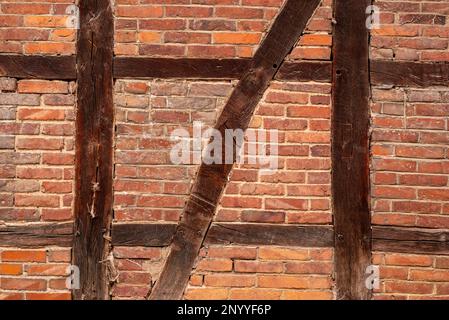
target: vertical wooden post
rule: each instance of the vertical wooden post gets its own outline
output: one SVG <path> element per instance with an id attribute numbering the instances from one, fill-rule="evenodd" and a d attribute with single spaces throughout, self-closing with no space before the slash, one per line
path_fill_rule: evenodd
<path id="1" fill-rule="evenodd" d="M 113 18 L 110 0 L 80 0 L 80 26 L 77 42 L 77 101 L 76 124 L 76 183 L 75 206 L 75 223 L 73 253 L 73 264 L 80 268 L 80 289 L 74 291 L 74 299 L 108 299 L 108 285 L 106 277 L 106 267 L 103 261 L 110 250 L 106 239 L 108 235 L 112 217 L 112 162 L 113 140 L 113 104 L 112 97 L 113 83 L 112 72 L 113 50 Z"/>
<path id="2" fill-rule="evenodd" d="M 337 299 L 370 299 L 370 291 L 365 284 L 365 271 L 371 260 L 371 230 L 369 204 L 369 143 L 368 138 L 369 118 L 369 31 L 366 26 L 366 9 L 371 4 L 371 0 L 334 0 L 334 16 L 335 20 L 333 40 L 333 101 L 332 124 L 332 190 L 335 236 L 335 270 Z"/>

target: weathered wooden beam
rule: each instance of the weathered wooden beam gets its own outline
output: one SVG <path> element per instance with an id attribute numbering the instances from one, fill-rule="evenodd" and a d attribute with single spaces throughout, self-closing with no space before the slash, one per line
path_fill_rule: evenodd
<path id="1" fill-rule="evenodd" d="M 54 246 L 69 247 L 72 245 L 73 235 L 73 222 L 65 222 L 63 223 L 35 223 L 27 225 L 14 224 L 0 225 L 0 246 L 5 247 L 17 247 L 24 248 L 33 247 Z"/>
<path id="2" fill-rule="evenodd" d="M 370 65 L 371 83 L 375 85 L 409 86 L 414 87 L 445 86 L 449 86 L 449 63 L 432 63 L 410 62 L 387 61 L 371 60 Z"/>
<path id="3" fill-rule="evenodd" d="M 154 247 L 167 246 L 170 244 L 176 229 L 177 224 L 171 224 L 167 223 L 163 224 L 153 223 L 114 223 L 112 226 L 112 244 L 115 246 L 141 246 Z"/>
<path id="4" fill-rule="evenodd" d="M 268 224 L 236 223 L 213 223 L 208 232 L 205 242 L 208 244 L 225 244 L 248 245 L 266 245 L 289 246 L 316 247 L 334 247 L 334 235 L 332 226 L 323 226 L 305 225 L 301 226 Z"/>
<path id="5" fill-rule="evenodd" d="M 22 55 L 6 55 L 2 54 L 0 57 L 0 77 L 8 77 L 32 79 L 49 79 L 72 80 L 76 78 L 75 57 L 73 56 L 40 56 L 34 55 L 30 56 Z"/>
<path id="6" fill-rule="evenodd" d="M 283 81 L 307 81 L 326 82 L 330 82 L 332 78 L 332 62 L 317 62 L 301 61 L 299 62 L 284 62 L 275 77 L 276 80 Z"/>
<path id="7" fill-rule="evenodd" d="M 251 63 L 251 59 L 203 59 L 181 58 L 177 59 L 173 58 L 123 57 L 114 57 L 114 78 L 171 78 L 194 79 L 239 79 L 243 73 L 247 70 Z"/>
<path id="8" fill-rule="evenodd" d="M 334 5 L 334 13 L 333 68 L 332 151 L 332 193 L 335 239 L 335 271 L 337 299 L 369 299 L 371 292 L 365 287 L 366 267 L 371 264 L 371 236 L 370 213 L 368 204 L 369 190 L 369 144 L 368 140 L 369 118 L 369 45 L 368 30 L 365 25 L 366 16 L 365 11 L 370 4 L 372 0 L 335 0 Z"/>
<path id="9" fill-rule="evenodd" d="M 172 58 L 125 57 L 114 57 L 114 78 L 164 78 L 187 79 L 202 79 L 206 80 L 223 79 L 240 79 L 242 75 L 246 72 L 251 65 L 251 59 L 210 59 L 182 58 L 178 59 Z M 329 82 L 331 79 L 331 62 L 325 62 L 301 61 L 299 62 L 287 62 L 283 63 L 276 75 L 275 79 L 281 81 L 320 81 Z"/>
<path id="10" fill-rule="evenodd" d="M 261 245 L 295 246 L 314 247 L 333 247 L 334 243 L 333 229 L 331 226 L 319 225 L 304 225 L 300 226 L 294 225 L 264 224 L 250 223 L 212 223 L 204 243 L 211 244 Z M 112 227 L 112 242 L 114 246 L 134 246 L 157 247 L 168 246 L 176 230 L 176 224 L 170 223 L 114 223 Z"/>
<path id="11" fill-rule="evenodd" d="M 435 229 L 398 227 L 384 226 L 373 226 L 372 236 L 373 238 L 373 250 L 377 251 L 410 253 L 417 254 L 436 254 L 449 255 L 449 230 Z"/>
<path id="12" fill-rule="evenodd" d="M 80 290 L 74 290 L 74 299 L 108 299 L 108 282 L 104 260 L 109 252 L 109 246 L 107 242 L 112 216 L 112 163 L 113 141 L 113 103 L 112 99 L 113 81 L 112 69 L 113 47 L 113 24 L 112 5 L 110 0 L 81 0 L 79 4 L 80 12 L 80 28 L 78 32 L 77 47 L 77 104 L 76 127 L 76 163 L 75 226 L 75 232 L 73 248 L 73 263 L 80 268 Z"/>
<path id="13" fill-rule="evenodd" d="M 225 129 L 239 129 L 246 130 L 255 109 L 266 89 L 284 60 L 304 30 L 307 23 L 319 4 L 321 0 L 287 0 L 275 20 L 270 30 L 257 51 L 248 69 L 243 75 L 234 89 L 219 118 L 215 128 L 223 133 Z M 151 292 L 150 299 L 181 299 L 185 289 L 194 263 L 213 217 L 221 194 L 226 184 L 228 176 L 232 168 L 233 164 L 215 164 L 207 165 L 203 163 L 200 168 L 173 240 L 170 252 L 163 268 L 159 279 Z"/>

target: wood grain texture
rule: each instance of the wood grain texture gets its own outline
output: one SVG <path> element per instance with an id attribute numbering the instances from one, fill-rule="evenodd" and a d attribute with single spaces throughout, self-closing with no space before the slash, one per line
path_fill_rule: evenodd
<path id="1" fill-rule="evenodd" d="M 377 251 L 394 252 L 417 254 L 436 254 L 449 255 L 449 230 L 435 229 L 398 227 L 384 226 L 373 226 L 373 230 L 372 234 L 373 240 L 373 250 Z"/>
<path id="2" fill-rule="evenodd" d="M 0 77 L 7 77 L 33 79 L 47 79 L 72 80 L 76 78 L 75 57 L 73 56 L 39 56 L 35 55 L 31 56 L 19 55 L 0 55 Z"/>
<path id="3" fill-rule="evenodd" d="M 330 82 L 332 78 L 332 62 L 317 62 L 301 61 L 299 62 L 284 62 L 279 70 L 276 75 L 275 79 L 279 81 L 307 81 L 326 82 Z"/>
<path id="4" fill-rule="evenodd" d="M 73 222 L 65 222 L 63 223 L 36 223 L 24 225 L 23 224 L 11 225 L 0 225 L 0 246 L 5 247 L 11 247 L 28 248 L 50 246 L 70 247 L 72 245 L 73 235 Z"/>
<path id="5" fill-rule="evenodd" d="M 114 223 L 112 226 L 112 244 L 115 246 L 137 246 L 154 247 L 167 246 L 170 244 L 176 229 L 177 224 L 135 223 Z"/>
<path id="6" fill-rule="evenodd" d="M 158 78 L 191 79 L 203 79 L 207 80 L 222 79 L 240 79 L 251 65 L 251 59 L 207 59 L 185 58 L 178 59 L 170 58 L 127 57 L 114 57 L 114 78 Z M 307 81 L 330 82 L 332 66 L 330 62 L 299 61 L 301 62 L 284 62 L 274 78 L 279 81 Z"/>
<path id="7" fill-rule="evenodd" d="M 175 59 L 173 58 L 159 58 L 137 57 L 114 57 L 114 78 L 171 78 L 194 79 L 239 79 L 250 65 L 252 59 L 206 59 L 184 58 Z"/>
<path id="8" fill-rule="evenodd" d="M 334 241 L 333 226 L 317 225 L 290 225 L 247 223 L 212 223 L 208 231 L 205 243 L 210 244 L 264 245 L 291 246 L 318 247 L 333 247 Z M 134 246 L 155 247 L 166 246 L 170 244 L 172 238 L 175 233 L 177 225 L 170 223 L 114 223 L 112 227 L 112 240 L 114 246 Z"/>
<path id="9" fill-rule="evenodd" d="M 110 0 L 81 0 L 79 4 L 80 10 L 80 28 L 77 41 L 77 79 L 76 150 L 76 192 L 74 209 L 75 213 L 75 232 L 73 248 L 73 263 L 80 268 L 80 280 L 81 286 L 79 290 L 74 290 L 74 299 L 108 299 L 108 281 L 106 273 L 106 265 L 102 262 L 109 252 L 109 246 L 106 240 L 108 236 L 112 217 L 112 162 L 113 140 L 113 106 L 112 95 L 113 81 L 112 68 L 113 46 L 113 18 Z"/>
<path id="10" fill-rule="evenodd" d="M 371 60 L 370 65 L 371 83 L 375 85 L 409 86 L 414 87 L 445 86 L 449 86 L 449 63 L 432 63 L 410 62 L 387 61 Z"/>
<path id="11" fill-rule="evenodd" d="M 225 129 L 238 129 L 246 130 L 255 109 L 263 94 L 287 55 L 291 50 L 304 30 L 307 23 L 319 4 L 321 0 L 287 0 L 273 23 L 272 27 L 256 52 L 248 70 L 244 73 L 227 102 L 217 122 L 215 128 L 223 133 Z M 200 167 L 195 181 L 173 240 L 170 252 L 163 268 L 159 279 L 151 292 L 150 299 L 181 299 L 189 278 L 194 263 L 212 220 L 218 202 L 232 168 L 231 164 L 222 165 L 218 164 L 207 165 L 203 163 Z M 222 146 L 223 153 L 226 147 Z"/>
<path id="12" fill-rule="evenodd" d="M 266 224 L 236 223 L 213 223 L 209 230 L 205 241 L 207 244 L 264 245 L 291 246 L 314 247 L 333 247 L 334 243 L 334 235 L 332 226 L 316 226 L 310 225 L 298 226 L 288 225 Z"/>
<path id="13" fill-rule="evenodd" d="M 365 10 L 371 4 L 371 0 L 335 0 L 334 15 L 336 21 L 334 25 L 333 56 L 333 73 L 332 144 L 332 192 L 335 238 L 335 270 L 337 299 L 369 299 L 371 294 L 365 285 L 365 271 L 367 266 L 371 264 L 371 232 L 369 204 L 369 144 L 368 140 L 369 118 L 369 56 L 368 31 L 365 25 L 366 16 Z"/>

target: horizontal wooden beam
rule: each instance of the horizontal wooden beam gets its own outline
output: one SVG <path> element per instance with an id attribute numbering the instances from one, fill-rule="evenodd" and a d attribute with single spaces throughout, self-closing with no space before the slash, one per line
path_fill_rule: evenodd
<path id="1" fill-rule="evenodd" d="M 241 223 L 213 223 L 208 233 L 205 243 L 210 244 L 261 245 L 295 246 L 314 247 L 333 247 L 333 231 L 331 226 L 304 225 L 300 226 L 291 225 Z M 384 226 L 373 226 L 373 250 L 378 251 L 412 253 L 419 254 L 436 254 L 449 255 L 449 230 Z M 24 225 L 0 225 L 0 246 L 25 248 L 30 247 L 57 246 L 70 247 L 73 236 L 73 223 L 68 221 L 63 223 L 40 223 Z M 176 229 L 176 224 L 168 223 L 114 223 L 112 229 L 112 240 L 114 246 L 132 246 L 159 247 L 168 245 Z"/>
<path id="2" fill-rule="evenodd" d="M 373 251 L 397 252 L 417 254 L 436 254 L 449 255 L 449 230 L 435 229 L 398 227 L 384 226 L 373 226 L 373 230 L 372 234 L 373 240 Z"/>
<path id="3" fill-rule="evenodd" d="M 251 59 L 200 59 L 188 58 L 182 59 L 160 58 L 114 57 L 114 78 L 175 78 L 198 79 L 239 79 L 250 65 Z M 421 87 L 436 86 L 449 86 L 449 63 L 429 63 L 371 60 L 370 65 L 371 83 L 376 85 L 413 86 Z M 76 79 L 76 62 L 75 56 L 61 56 L 11 55 L 1 54 L 0 59 L 0 76 L 31 79 L 49 79 L 72 80 Z M 331 62 L 300 61 L 300 62 L 284 62 L 274 78 L 279 81 L 308 81 L 329 82 L 331 78 Z"/>
<path id="4" fill-rule="evenodd" d="M 199 59 L 185 58 L 181 59 L 165 58 L 116 57 L 114 60 L 114 78 L 171 78 L 194 79 L 239 79 L 250 66 L 251 59 Z M 331 62 L 303 62 L 289 62 L 283 63 L 276 76 L 275 79 L 279 81 L 325 81 L 329 82 L 331 78 Z"/>
<path id="5" fill-rule="evenodd" d="M 449 63 L 429 63 L 407 62 L 389 61 L 371 60 L 370 65 L 371 83 L 375 85 L 411 86 L 419 87 L 438 86 L 449 86 Z"/>
<path id="6" fill-rule="evenodd" d="M 65 222 L 63 223 L 42 223 L 22 225 L 17 224 L 11 225 L 0 225 L 0 246 L 9 247 L 18 247 L 22 248 L 33 247 L 53 246 L 69 247 L 72 245 L 73 237 L 73 222 Z"/>
<path id="7" fill-rule="evenodd" d="M 145 223 L 115 223 L 112 227 L 112 244 L 115 246 L 142 246 L 151 247 L 168 246 L 171 242 L 173 236 L 176 230 L 177 224 Z"/>
<path id="8" fill-rule="evenodd" d="M 259 245 L 299 246 L 310 247 L 333 247 L 333 236 L 332 226 L 301 225 L 303 226 L 271 224 L 239 223 L 212 223 L 204 243 L 211 244 Z M 177 224 L 165 223 L 114 223 L 112 229 L 112 240 L 114 246 L 141 246 L 152 247 L 167 246 L 175 232 Z"/>
<path id="9" fill-rule="evenodd" d="M 281 67 L 275 77 L 275 80 L 282 81 L 307 81 L 326 82 L 330 82 L 332 77 L 332 62 L 312 62 L 302 61 L 300 62 L 285 62 Z"/>
<path id="10" fill-rule="evenodd" d="M 71 80 L 75 79 L 76 77 L 75 56 L 40 56 L 34 55 L 30 56 L 22 55 L 0 55 L 0 77 L 7 77 L 33 79 L 48 79 Z"/>
<path id="11" fill-rule="evenodd" d="M 224 244 L 247 245 L 266 245 L 289 246 L 316 247 L 333 247 L 334 243 L 334 234 L 332 226 L 323 226 L 305 225 L 301 226 L 268 224 L 255 224 L 247 223 L 243 224 L 229 223 L 214 223 L 210 228 L 205 242 L 209 244 Z"/>
<path id="12" fill-rule="evenodd" d="M 238 79 L 249 68 L 251 59 L 200 59 L 184 58 L 180 59 L 166 58 L 150 58 L 128 57 L 114 57 L 114 78 L 163 78 L 204 79 Z"/>

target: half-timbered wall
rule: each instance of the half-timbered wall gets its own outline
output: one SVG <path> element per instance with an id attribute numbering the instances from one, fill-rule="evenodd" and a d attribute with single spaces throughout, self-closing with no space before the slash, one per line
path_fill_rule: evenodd
<path id="1" fill-rule="evenodd" d="M 449 0 L 376 0 L 372 3 L 380 9 L 380 28 L 371 30 L 365 28 L 367 0 L 181 0 L 161 1 L 139 0 L 96 1 L 80 0 L 80 27 L 70 0 L 0 1 L 0 299 L 449 299 L 449 133 Z M 174 164 L 169 155 L 175 143 L 170 135 L 180 127 L 192 134 L 194 121 L 202 121 L 203 128 L 278 129 L 278 170 L 266 174 L 259 164 L 212 165 Z M 380 266 L 380 287 L 371 291 L 365 284 L 365 266 Z M 65 286 L 70 264 L 80 267 L 81 288 L 72 292 Z"/>

